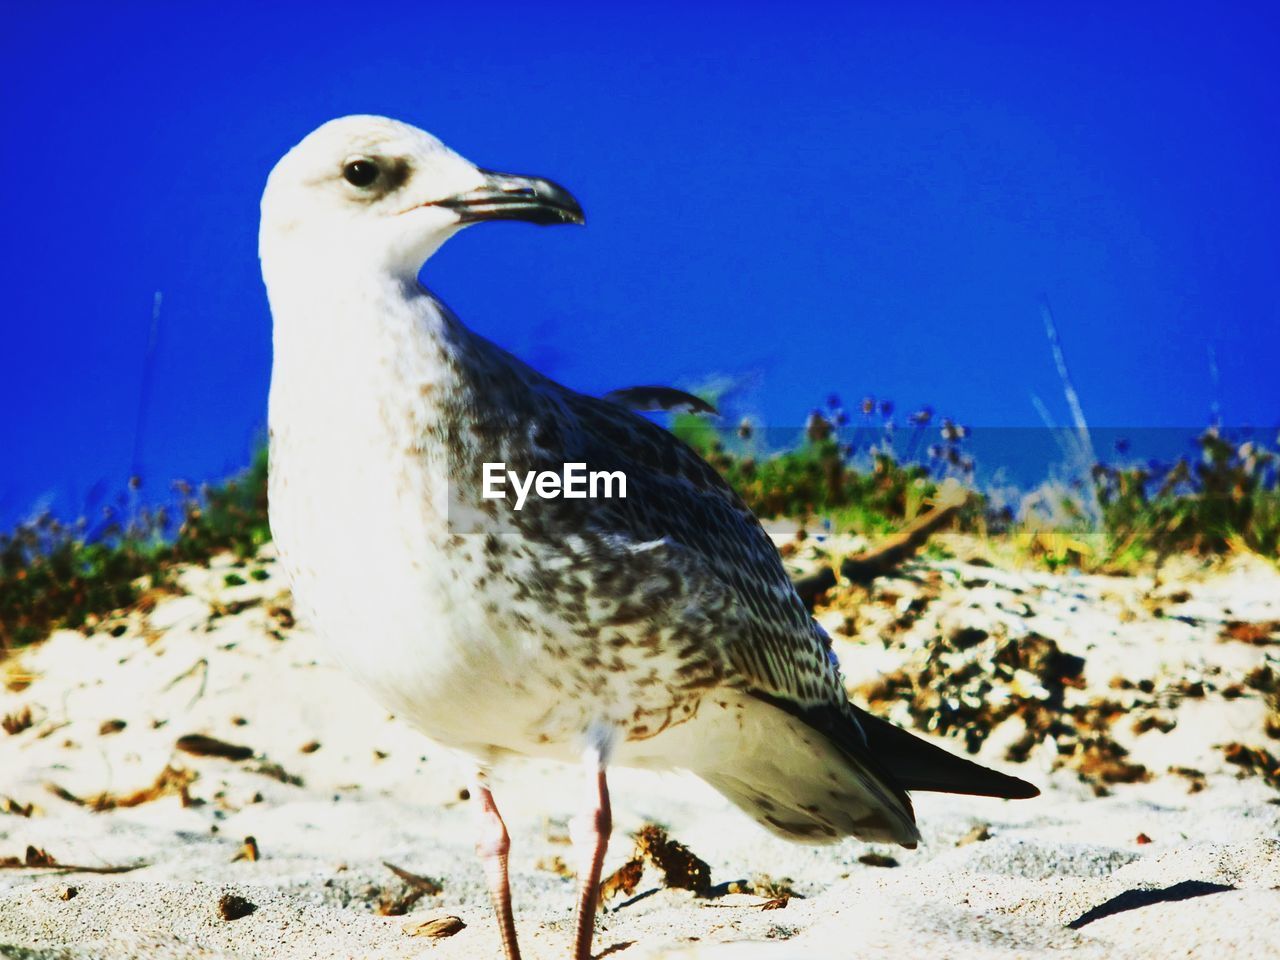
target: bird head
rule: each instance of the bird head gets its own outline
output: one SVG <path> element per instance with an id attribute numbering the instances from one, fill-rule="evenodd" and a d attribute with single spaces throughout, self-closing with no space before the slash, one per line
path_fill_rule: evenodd
<path id="1" fill-rule="evenodd" d="M 581 206 L 568 191 L 547 179 L 498 173 L 477 167 L 422 130 L 388 118 L 357 115 L 333 120 L 316 129 L 289 151 L 272 169 L 262 198 L 259 249 L 264 262 L 286 251 L 306 259 L 314 269 L 340 269 L 349 264 L 413 277 L 432 253 L 461 227 L 486 220 L 521 220 L 543 225 L 585 222 Z"/>

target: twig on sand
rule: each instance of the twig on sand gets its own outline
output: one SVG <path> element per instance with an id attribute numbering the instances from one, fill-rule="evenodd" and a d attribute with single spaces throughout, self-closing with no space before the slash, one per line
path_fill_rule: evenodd
<path id="1" fill-rule="evenodd" d="M 440 894 L 443 888 L 440 882 L 428 877 L 415 874 L 407 870 L 398 867 L 388 862 L 384 862 L 384 866 L 402 880 L 414 888 L 422 891 L 424 895 L 432 896 Z"/>
<path id="2" fill-rule="evenodd" d="M 97 812 L 120 808 L 131 808 L 174 794 L 179 796 L 184 807 L 191 806 L 193 802 L 188 788 L 197 778 L 196 772 L 167 764 L 151 785 L 128 794 L 116 794 L 105 792 L 89 797 L 80 797 L 54 783 L 46 783 L 46 789 L 59 798 Z"/>
<path id="3" fill-rule="evenodd" d="M 384 866 L 406 883 L 406 889 L 398 893 L 389 889 L 383 889 L 375 909 L 378 914 L 384 916 L 401 916 L 405 914 L 425 896 L 435 896 L 441 893 L 443 888 L 439 882 L 427 877 L 418 875 L 384 861 Z M 435 937 L 440 934 L 424 934 Z"/>
<path id="4" fill-rule="evenodd" d="M 919 551 L 933 534 L 947 523 L 968 501 L 968 492 L 957 483 L 950 481 L 942 485 L 938 501 L 933 508 L 915 520 L 904 529 L 868 550 L 845 558 L 840 565 L 840 574 L 851 581 L 864 584 L 892 571 Z M 829 566 L 814 574 L 794 580 L 793 585 L 803 602 L 811 609 L 819 595 L 837 584 L 836 573 Z"/>
<path id="5" fill-rule="evenodd" d="M 22 858 L 10 856 L 0 858 L 0 869 L 46 869 L 58 874 L 71 873 L 117 874 L 128 872 L 147 866 L 146 862 L 124 865 L 91 866 L 87 865 L 65 864 L 58 861 L 45 850 L 29 844 Z"/>
<path id="6" fill-rule="evenodd" d="M 197 670 L 201 671 L 200 683 L 197 691 L 188 704 L 188 709 L 193 706 L 205 693 L 207 683 L 209 666 L 207 658 L 199 658 L 191 667 L 175 676 L 163 689 L 167 692 L 184 679 L 194 674 Z"/>

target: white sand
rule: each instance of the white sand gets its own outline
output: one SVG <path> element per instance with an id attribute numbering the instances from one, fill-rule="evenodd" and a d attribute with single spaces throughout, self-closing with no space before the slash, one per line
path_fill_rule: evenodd
<path id="1" fill-rule="evenodd" d="M 16 665 L 36 678 L 25 690 L 0 692 L 0 716 L 31 707 L 34 726 L 0 738 L 0 799 L 39 807 L 31 817 L 0 812 L 0 859 L 36 845 L 66 865 L 148 865 L 115 876 L 27 869 L 0 870 L 0 955 L 18 957 L 439 957 L 493 957 L 500 952 L 472 842 L 462 763 L 387 716 L 336 669 L 304 625 L 282 630 L 268 609 L 284 589 L 274 564 L 264 558 L 265 581 L 226 588 L 227 560 L 183 573 L 190 595 L 162 600 L 149 615 L 131 614 L 124 635 L 61 633 L 22 654 Z M 616 831 L 605 872 L 626 860 L 632 830 L 656 820 L 708 862 L 716 884 L 762 875 L 790 879 L 799 894 L 781 910 L 760 910 L 765 898 L 738 893 L 708 899 L 661 888 L 651 870 L 630 902 L 615 901 L 600 923 L 596 949 L 617 957 L 750 958 L 1051 957 L 1277 957 L 1280 948 L 1280 794 L 1225 762 L 1220 745 L 1234 740 L 1280 752 L 1263 732 L 1264 704 L 1253 691 L 1230 701 L 1216 693 L 1169 707 L 1177 727 L 1135 735 L 1121 722 L 1115 736 L 1158 776 L 1099 797 L 1041 748 L 1024 764 L 1004 767 L 1043 786 L 1043 797 L 1023 803 L 917 794 L 925 843 L 916 851 L 878 848 L 901 864 L 895 868 L 862 865 L 863 843 L 804 848 L 771 837 L 694 779 L 613 770 Z M 1280 621 L 1280 575 L 1266 564 L 1242 559 L 1212 573 L 1186 567 L 1174 581 L 1028 574 L 949 562 L 919 566 L 910 576 L 876 584 L 899 599 L 863 610 L 856 640 L 837 639 L 851 683 L 900 664 L 918 633 L 972 620 L 988 629 L 1035 630 L 1086 659 L 1086 697 L 1103 692 L 1117 673 L 1133 680 L 1204 676 L 1220 689 L 1280 649 L 1218 640 L 1222 620 Z M 545 868 L 554 856 L 573 863 L 564 839 L 581 780 L 577 770 L 522 762 L 501 771 L 494 788 L 514 838 L 512 869 L 522 945 L 530 959 L 568 954 L 573 881 Z M 150 785 L 168 763 L 197 773 L 187 807 L 174 794 L 130 808 L 93 812 L 49 792 L 50 782 L 79 797 L 128 793 Z M 305 781 L 297 787 L 253 770 L 258 763 L 189 756 L 173 749 L 178 736 L 200 732 L 243 745 Z M 918 623 L 888 647 L 876 641 L 877 617 L 891 619 L 927 569 L 942 571 L 941 590 Z M 380 896 L 405 888 L 383 861 L 439 880 L 444 888 L 399 918 L 375 915 Z M 404 926 L 448 914 L 462 918 L 467 928 L 444 941 L 410 937 Z M 233 891 L 258 907 L 243 919 L 222 920 L 216 903 Z M 983 748 L 982 758 L 996 764 L 1017 730 L 998 729 Z M 1163 773 L 1172 764 L 1205 772 L 1206 789 L 1189 794 L 1187 779 Z M 247 835 L 257 838 L 262 859 L 232 861 Z M 975 824 L 989 824 L 989 840 L 956 845 Z M 101 734 L 103 721 L 125 720 L 123 731 Z M 834 629 L 844 612 L 821 614 Z"/>

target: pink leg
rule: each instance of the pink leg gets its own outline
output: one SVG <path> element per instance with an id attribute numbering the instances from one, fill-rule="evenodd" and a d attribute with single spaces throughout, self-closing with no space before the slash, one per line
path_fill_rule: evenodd
<path id="1" fill-rule="evenodd" d="M 479 805 L 477 809 L 480 829 L 476 849 L 482 860 L 491 899 L 498 923 L 506 960 L 521 960 L 515 927 L 508 875 L 508 857 L 510 842 L 506 828 L 491 793 L 481 778 L 477 777 L 471 795 Z"/>
<path id="2" fill-rule="evenodd" d="M 577 917 L 573 960 L 591 960 L 591 951 L 602 866 L 612 827 L 611 814 L 605 767 L 599 754 L 593 751 L 588 753 L 588 794 L 582 817 L 574 819 L 571 825 L 572 839 L 579 855 Z"/>

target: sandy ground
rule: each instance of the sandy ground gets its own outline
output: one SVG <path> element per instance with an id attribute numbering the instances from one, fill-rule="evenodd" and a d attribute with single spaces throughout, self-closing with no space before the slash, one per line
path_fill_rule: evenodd
<path id="1" fill-rule="evenodd" d="M 613 900 L 598 924 L 597 954 L 627 958 L 786 958 L 1277 957 L 1280 948 L 1280 793 L 1227 760 L 1222 745 L 1236 742 L 1280 752 L 1264 731 L 1267 703 L 1241 678 L 1279 657 L 1280 574 L 1264 563 L 1243 557 L 1213 570 L 1186 567 L 1162 579 L 1053 576 L 954 561 L 921 562 L 877 583 L 861 610 L 822 610 L 853 688 L 912 660 L 930 636 L 976 623 L 995 635 L 1044 635 L 1086 663 L 1076 698 L 1117 694 L 1114 679 L 1147 680 L 1165 723 L 1138 732 L 1122 718 L 1113 734 L 1151 779 L 1097 791 L 1044 742 L 1017 765 L 1003 759 L 1019 730 L 1016 717 L 990 733 L 980 756 L 1043 786 L 1042 798 L 1021 802 L 917 794 L 924 843 L 915 852 L 847 842 L 831 847 L 802 847 L 772 838 L 692 777 L 614 770 L 615 828 L 605 873 L 627 860 L 634 830 L 656 821 L 710 864 L 715 887 L 710 898 L 664 887 L 651 867 L 633 894 Z M 161 597 L 151 610 L 110 621 L 90 637 L 63 631 L 0 667 L 0 711 L 15 732 L 0 734 L 0 864 L 0 955 L 8 957 L 300 958 L 305 957 L 493 957 L 500 953 L 473 845 L 463 763 L 389 717 L 342 675 L 304 624 L 294 624 L 278 569 L 266 558 L 236 569 L 227 561 L 183 572 L 185 595 Z M 566 825 L 581 789 L 576 769 L 521 762 L 500 771 L 494 787 L 514 838 L 513 883 L 522 944 L 530 958 L 567 956 L 573 887 Z M 183 753 L 175 743 L 193 733 L 248 747 L 253 757 L 237 760 Z M 440 883 L 399 916 L 385 916 L 411 889 L 385 863 Z M 435 940 L 406 931 L 447 915 L 466 923 L 454 936 Z M 1249 641 L 1221 639 L 1230 621 L 1270 625 Z M 253 912 L 225 920 L 218 905 L 228 893 L 247 900 Z M 1167 685 L 1190 676 L 1203 682 L 1204 696 L 1176 697 Z M 786 885 L 795 892 L 779 909 L 762 909 Z M 733 881 L 754 881 L 757 894 L 726 892 Z M 863 863 L 868 852 L 888 855 L 896 866 Z M 256 840 L 258 859 L 241 857 L 247 836 Z M 83 867 L 128 867 L 120 873 L 85 873 Z M 1200 777 L 1167 773 L 1170 766 L 1194 768 Z"/>

